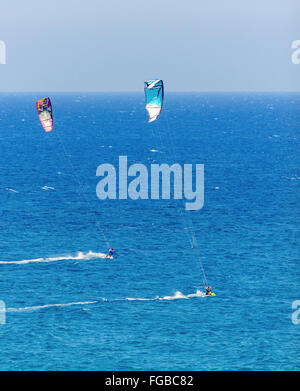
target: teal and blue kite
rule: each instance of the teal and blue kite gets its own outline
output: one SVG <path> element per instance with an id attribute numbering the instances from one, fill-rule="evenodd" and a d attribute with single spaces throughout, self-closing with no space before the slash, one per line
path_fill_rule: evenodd
<path id="1" fill-rule="evenodd" d="M 147 122 L 152 122 L 156 120 L 159 116 L 162 110 L 164 98 L 164 88 L 163 81 L 159 79 L 154 79 L 156 80 L 150 80 L 145 82 L 145 86 L 144 89 L 145 91 L 146 107 L 145 107 L 149 117 L 149 121 Z"/>

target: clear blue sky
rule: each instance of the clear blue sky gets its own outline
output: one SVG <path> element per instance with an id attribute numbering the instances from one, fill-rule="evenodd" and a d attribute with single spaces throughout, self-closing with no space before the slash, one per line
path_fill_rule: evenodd
<path id="1" fill-rule="evenodd" d="M 49 1 L 33 0 L 0 0 L 0 39 L 6 43 L 7 58 L 6 65 L 0 65 L 0 91 L 142 91 L 144 79 L 163 78 L 167 89 L 172 91 L 300 91 L 300 66 L 291 62 L 291 42 L 300 38 L 300 0 L 154 0 L 150 1 L 136 0 L 53 0 Z"/>

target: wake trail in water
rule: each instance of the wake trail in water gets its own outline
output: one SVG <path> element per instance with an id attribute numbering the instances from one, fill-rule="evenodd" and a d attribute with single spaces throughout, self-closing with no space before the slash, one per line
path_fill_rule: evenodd
<path id="1" fill-rule="evenodd" d="M 39 310 L 47 308 L 56 307 L 64 307 L 77 305 L 81 305 L 94 304 L 98 302 L 96 301 L 88 301 L 84 302 L 75 302 L 56 304 L 50 304 L 24 307 L 18 308 L 8 308 L 7 307 L 6 312 L 15 312 L 32 311 Z"/>
<path id="2" fill-rule="evenodd" d="M 153 298 L 140 298 L 142 297 L 136 298 L 132 297 L 120 298 L 111 298 L 113 299 L 105 298 L 101 298 L 97 300 L 91 301 L 83 301 L 64 303 L 50 304 L 31 306 L 24 307 L 18 308 L 7 308 L 5 312 L 15 312 L 34 311 L 41 310 L 49 308 L 58 307 L 81 306 L 92 304 L 96 304 L 101 302 L 132 301 L 165 301 L 183 299 L 199 298 L 206 297 L 205 293 L 199 290 L 195 290 L 197 292 L 185 295 L 179 291 L 176 291 L 173 296 L 156 296 Z"/>
<path id="3" fill-rule="evenodd" d="M 197 290 L 196 293 L 185 295 L 181 292 L 180 291 L 176 291 L 173 296 L 165 296 L 161 297 L 157 296 L 153 298 L 131 298 L 129 297 L 124 299 L 120 299 L 118 300 L 137 301 L 145 301 L 164 300 L 172 300 L 183 299 L 187 299 L 195 297 L 205 297 L 205 293 L 199 290 Z M 118 299 L 112 299 L 114 300 L 109 300 L 111 301 L 116 300 Z"/>
<path id="4" fill-rule="evenodd" d="M 62 256 L 53 257 L 41 258 L 32 259 L 28 259 L 13 261 L 0 261 L 0 264 L 17 264 L 40 263 L 46 263 L 59 261 L 64 260 L 88 260 L 98 258 L 106 258 L 106 254 L 90 251 L 85 253 L 83 252 L 79 252 L 75 255 L 70 255 L 70 254 Z"/>

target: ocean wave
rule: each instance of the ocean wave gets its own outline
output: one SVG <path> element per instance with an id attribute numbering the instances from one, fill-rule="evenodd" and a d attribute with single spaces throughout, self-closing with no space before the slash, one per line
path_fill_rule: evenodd
<path id="1" fill-rule="evenodd" d="M 10 191 L 15 193 L 19 193 L 20 192 L 12 188 L 6 187 L 5 190 Z"/>

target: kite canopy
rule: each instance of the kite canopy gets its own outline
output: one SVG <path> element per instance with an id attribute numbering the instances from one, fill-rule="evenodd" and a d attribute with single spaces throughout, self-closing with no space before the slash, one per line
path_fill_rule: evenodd
<path id="1" fill-rule="evenodd" d="M 154 79 L 156 80 L 150 80 L 145 82 L 145 86 L 144 89 L 145 91 L 146 107 L 145 107 L 149 117 L 149 122 L 152 122 L 156 120 L 160 114 L 162 110 L 164 97 L 164 90 L 163 81 L 158 79 Z"/>
<path id="2" fill-rule="evenodd" d="M 46 132 L 49 132 L 53 130 L 53 112 L 51 102 L 49 97 L 46 97 L 36 102 L 39 118 L 43 127 Z"/>

